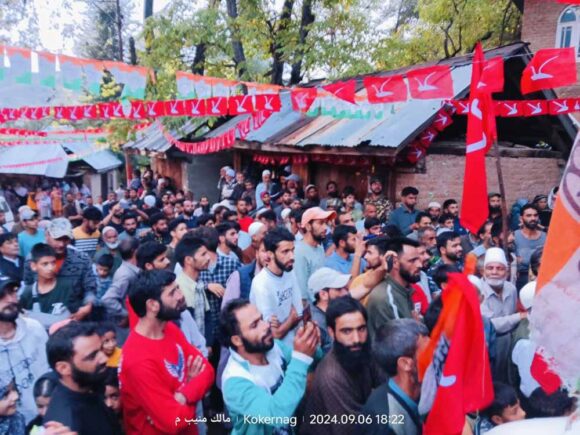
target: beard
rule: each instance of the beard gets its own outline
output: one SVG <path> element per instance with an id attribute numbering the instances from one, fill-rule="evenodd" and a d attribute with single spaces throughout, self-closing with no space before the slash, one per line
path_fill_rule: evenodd
<path id="1" fill-rule="evenodd" d="M 137 232 L 137 228 L 129 230 L 125 229 L 125 232 L 130 236 L 134 236 Z"/>
<path id="2" fill-rule="evenodd" d="M 403 268 L 400 268 L 399 273 L 402 278 L 409 283 L 415 283 L 419 282 L 421 277 L 419 272 L 415 275 L 412 275 L 409 271 Z"/>
<path id="3" fill-rule="evenodd" d="M 180 319 L 182 313 L 186 308 L 185 303 L 177 305 L 175 308 L 171 308 L 164 305 L 160 302 L 161 308 L 157 315 L 157 319 L 161 321 L 171 321 Z"/>
<path id="4" fill-rule="evenodd" d="M 346 245 L 345 248 L 345 252 L 347 252 L 349 254 L 353 254 L 355 252 L 355 248 L 354 246 Z"/>
<path id="5" fill-rule="evenodd" d="M 449 251 L 447 254 L 447 257 L 451 260 L 455 262 L 458 262 L 462 256 L 462 254 L 450 253 Z"/>
<path id="6" fill-rule="evenodd" d="M 502 288 L 506 280 L 505 278 L 486 278 L 485 280 L 489 285 L 490 287 L 495 288 Z"/>
<path id="7" fill-rule="evenodd" d="M 362 368 L 369 364 L 370 358 L 370 342 L 368 338 L 365 342 L 359 345 L 360 349 L 355 351 L 351 350 L 353 346 L 346 346 L 335 340 L 333 343 L 333 349 L 339 363 L 347 372 L 351 373 L 359 371 Z"/>
<path id="8" fill-rule="evenodd" d="M 527 228 L 531 230 L 535 230 L 536 229 L 538 225 L 538 221 L 527 221 L 529 222 L 523 221 L 523 225 Z"/>
<path id="9" fill-rule="evenodd" d="M 490 214 L 500 214 L 501 212 L 501 206 L 489 206 L 489 210 Z"/>
<path id="10" fill-rule="evenodd" d="M 284 272 L 288 272 L 292 271 L 293 267 L 293 263 L 287 265 L 279 261 L 275 255 L 274 258 L 275 263 L 279 269 L 280 269 Z"/>
<path id="11" fill-rule="evenodd" d="M 104 382 L 107 375 L 106 364 L 99 365 L 94 373 L 88 372 L 83 371 L 79 369 L 71 362 L 72 372 L 72 379 L 78 386 L 83 388 L 87 388 L 93 391 L 98 391 L 104 388 Z"/>
<path id="12" fill-rule="evenodd" d="M 259 353 L 264 353 L 270 351 L 274 345 L 274 341 L 270 330 L 259 342 L 255 343 L 249 341 L 245 338 L 243 336 L 241 337 L 244 348 L 246 352 L 254 354 Z"/>
<path id="13" fill-rule="evenodd" d="M 316 242 L 321 243 L 325 241 L 326 237 L 326 233 L 322 234 L 323 235 L 318 235 L 313 232 L 312 235 L 313 238 Z"/>
<path id="14" fill-rule="evenodd" d="M 230 242 L 228 241 L 226 241 L 226 246 L 228 246 L 228 248 L 234 251 L 236 251 L 238 249 L 238 245 Z"/>
<path id="15" fill-rule="evenodd" d="M 9 322 L 14 323 L 18 317 L 20 313 L 20 309 L 18 304 L 17 303 L 13 303 L 13 304 L 8 305 L 1 311 L 0 312 L 0 322 Z"/>
<path id="16" fill-rule="evenodd" d="M 337 191 L 333 191 L 335 192 L 331 192 L 327 193 L 327 196 L 331 198 L 338 198 L 339 194 L 339 192 Z"/>

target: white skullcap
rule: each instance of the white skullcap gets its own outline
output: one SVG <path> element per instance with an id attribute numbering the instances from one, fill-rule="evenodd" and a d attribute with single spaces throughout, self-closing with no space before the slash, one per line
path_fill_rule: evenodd
<path id="1" fill-rule="evenodd" d="M 533 303 L 536 291 L 536 287 L 537 281 L 531 281 L 521 288 L 519 295 L 520 301 L 522 305 L 526 310 L 530 309 L 533 305 Z"/>
<path id="2" fill-rule="evenodd" d="M 250 237 L 252 237 L 258 233 L 262 228 L 265 228 L 265 225 L 263 223 L 259 222 L 253 222 L 248 228 L 248 233 Z"/>
<path id="3" fill-rule="evenodd" d="M 490 263 L 498 263 L 502 264 L 507 267 L 508 265 L 504 251 L 501 248 L 493 247 L 487 250 L 485 256 L 484 262 L 484 266 Z"/>
<path id="4" fill-rule="evenodd" d="M 144 203 L 149 207 L 154 207 L 156 203 L 156 199 L 155 196 L 151 195 L 147 195 L 144 199 Z"/>
<path id="5" fill-rule="evenodd" d="M 290 208 L 286 208 L 282 210 L 280 214 L 282 219 L 284 220 L 284 219 L 288 218 L 288 217 L 292 210 Z"/>
<path id="6" fill-rule="evenodd" d="M 271 175 L 271 174 L 270 170 L 267 170 L 267 169 L 262 172 L 262 177 L 267 175 Z"/>
<path id="7" fill-rule="evenodd" d="M 235 177 L 235 172 L 232 168 L 228 168 L 226 171 L 226 175 L 231 177 Z"/>

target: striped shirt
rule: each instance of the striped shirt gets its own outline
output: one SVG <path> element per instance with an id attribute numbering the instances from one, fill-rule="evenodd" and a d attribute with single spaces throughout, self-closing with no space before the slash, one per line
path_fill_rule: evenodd
<path id="1" fill-rule="evenodd" d="M 97 230 L 91 234 L 86 234 L 80 226 L 73 229 L 73 236 L 75 240 L 75 248 L 79 251 L 84 252 L 92 258 L 96 251 L 97 246 L 100 236 L 100 232 Z"/>

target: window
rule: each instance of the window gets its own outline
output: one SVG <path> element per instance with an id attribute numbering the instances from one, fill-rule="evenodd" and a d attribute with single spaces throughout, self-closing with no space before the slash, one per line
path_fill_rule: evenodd
<path id="1" fill-rule="evenodd" d="M 577 57 L 580 57 L 580 8 L 572 6 L 565 9 L 560 16 L 558 22 L 556 38 L 556 44 L 557 48 L 575 47 L 577 52 Z"/>

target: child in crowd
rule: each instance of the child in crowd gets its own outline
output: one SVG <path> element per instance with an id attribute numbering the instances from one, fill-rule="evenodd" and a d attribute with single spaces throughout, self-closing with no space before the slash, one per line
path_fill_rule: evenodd
<path id="1" fill-rule="evenodd" d="M 0 434 L 21 435 L 25 435 L 25 418 L 17 409 L 18 402 L 20 397 L 18 390 L 13 379 L 0 379 Z"/>
<path id="2" fill-rule="evenodd" d="M 56 254 L 53 248 L 44 243 L 38 243 L 31 249 L 31 260 L 30 264 L 32 271 L 36 273 L 38 279 L 31 285 L 26 285 L 20 298 L 21 307 L 28 311 L 29 316 L 36 319 L 47 329 L 53 324 L 70 317 L 71 313 L 76 312 L 80 305 L 79 301 L 76 304 L 73 300 L 74 291 L 68 282 L 57 279 L 56 264 Z"/>
<path id="3" fill-rule="evenodd" d="M 500 383 L 494 383 L 494 400 L 487 408 L 482 411 L 480 416 L 476 421 L 474 434 L 479 435 L 487 433 L 496 426 L 502 424 L 525 419 L 526 415 L 525 411 L 521 408 L 519 399 L 514 388 L 506 384 Z"/>
<path id="4" fill-rule="evenodd" d="M 96 262 L 93 266 L 97 281 L 97 298 L 100 300 L 109 288 L 112 282 L 112 273 L 111 273 L 114 263 L 114 257 L 110 254 L 104 254 L 99 256 Z"/>
<path id="5" fill-rule="evenodd" d="M 105 387 L 104 398 L 105 404 L 115 415 L 119 420 L 122 427 L 122 409 L 120 395 L 118 376 L 116 368 L 109 367 L 106 371 L 107 371 L 106 377 L 104 383 Z"/>
<path id="6" fill-rule="evenodd" d="M 43 420 L 49 405 L 51 396 L 54 389 L 58 382 L 58 376 L 53 372 L 48 372 L 36 380 L 33 388 L 33 392 L 38 412 L 37 416 L 26 425 L 26 433 L 32 434 L 41 433 L 43 426 Z"/>
<path id="7" fill-rule="evenodd" d="M 102 349 L 105 354 L 108 358 L 107 367 L 118 368 L 120 361 L 122 350 L 117 345 L 117 339 L 115 326 L 111 323 L 104 322 L 98 325 L 97 331 L 102 341 Z"/>

